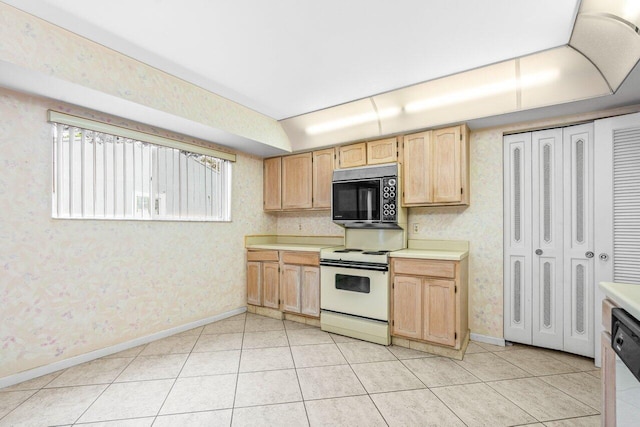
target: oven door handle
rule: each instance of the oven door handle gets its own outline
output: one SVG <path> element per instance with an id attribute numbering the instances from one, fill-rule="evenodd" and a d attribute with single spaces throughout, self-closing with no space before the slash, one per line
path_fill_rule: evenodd
<path id="1" fill-rule="evenodd" d="M 320 259 L 320 266 L 333 267 L 352 269 L 367 270 L 384 271 L 388 271 L 388 265 L 383 264 L 369 263 L 350 262 L 338 261 L 324 260 Z"/>

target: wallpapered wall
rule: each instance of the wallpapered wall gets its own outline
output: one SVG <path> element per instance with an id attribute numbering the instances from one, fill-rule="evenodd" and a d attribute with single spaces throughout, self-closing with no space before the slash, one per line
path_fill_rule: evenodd
<path id="1" fill-rule="evenodd" d="M 239 154 L 233 166 L 232 223 L 158 222 L 78 220 L 55 220 L 51 218 L 52 150 L 51 127 L 46 121 L 46 109 L 51 108 L 106 119 L 101 116 L 49 101 L 0 89 L 0 314 L 0 377 L 54 362 L 225 312 L 245 305 L 244 234 L 275 233 L 276 219 L 262 212 L 261 204 L 254 202 L 262 198 L 262 159 Z"/>
<path id="2" fill-rule="evenodd" d="M 0 60 L 53 77 L 57 78 L 200 123 L 257 141 L 285 149 L 289 147 L 288 139 L 279 123 L 273 119 L 227 99 L 96 43 L 0 2 Z"/>

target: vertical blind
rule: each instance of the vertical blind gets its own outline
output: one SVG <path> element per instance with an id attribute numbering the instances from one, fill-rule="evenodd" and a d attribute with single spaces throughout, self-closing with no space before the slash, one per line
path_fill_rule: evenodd
<path id="1" fill-rule="evenodd" d="M 96 218 L 105 219 L 230 221 L 231 172 L 231 162 L 217 157 L 147 142 L 61 123 L 53 123 L 54 135 L 53 142 L 53 218 Z"/>

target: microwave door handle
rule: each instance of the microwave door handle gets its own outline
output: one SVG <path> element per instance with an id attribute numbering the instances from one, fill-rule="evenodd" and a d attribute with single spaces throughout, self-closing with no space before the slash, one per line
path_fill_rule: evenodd
<path id="1" fill-rule="evenodd" d="M 373 219 L 372 210 L 372 202 L 373 204 L 372 196 L 373 190 L 368 188 L 367 193 L 367 201 L 366 199 L 367 207 L 367 220 L 370 221 Z"/>

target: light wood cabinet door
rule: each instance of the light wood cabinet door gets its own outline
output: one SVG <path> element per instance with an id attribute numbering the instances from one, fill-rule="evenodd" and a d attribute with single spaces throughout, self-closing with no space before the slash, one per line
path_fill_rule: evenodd
<path id="1" fill-rule="evenodd" d="M 313 151 L 313 175 L 312 179 L 313 185 L 313 208 L 331 208 L 331 194 L 332 178 L 335 162 L 335 151 L 332 147 L 331 149 Z"/>
<path id="2" fill-rule="evenodd" d="M 462 201 L 462 194 L 461 153 L 462 149 L 461 142 L 461 126 L 457 126 L 449 128 L 434 130 L 432 136 L 432 168 L 433 194 L 432 201 L 435 203 L 453 203 Z"/>
<path id="3" fill-rule="evenodd" d="M 451 280 L 432 279 L 424 278 L 423 297 L 424 322 L 423 325 L 423 339 L 432 342 L 450 346 L 454 346 L 456 339 L 455 329 L 456 325 L 455 306 L 455 281 Z"/>
<path id="4" fill-rule="evenodd" d="M 394 162 L 398 162 L 398 151 L 397 138 L 394 137 L 376 141 L 367 142 L 366 153 L 367 151 L 367 164 L 370 165 Z"/>
<path id="5" fill-rule="evenodd" d="M 284 264 L 282 270 L 282 281 L 281 286 L 283 310 L 296 313 L 300 313 L 301 309 L 301 283 L 300 278 L 301 270 L 300 266 Z"/>
<path id="6" fill-rule="evenodd" d="M 281 199 L 282 166 L 282 157 L 277 157 L 263 160 L 263 202 L 264 210 L 279 210 L 282 208 Z"/>
<path id="7" fill-rule="evenodd" d="M 303 209 L 312 207 L 312 153 L 304 153 L 300 154 L 282 157 L 282 209 Z"/>
<path id="8" fill-rule="evenodd" d="M 262 282 L 261 278 L 262 274 L 261 263 L 259 262 L 247 262 L 247 303 L 255 305 L 261 305 L 262 287 Z"/>
<path id="9" fill-rule="evenodd" d="M 279 264 L 275 262 L 264 262 L 262 265 L 263 306 L 278 309 L 279 307 Z"/>
<path id="10" fill-rule="evenodd" d="M 354 144 L 338 147 L 339 161 L 339 168 L 348 168 L 353 167 L 362 166 L 366 165 L 367 161 L 366 146 L 366 142 Z"/>
<path id="11" fill-rule="evenodd" d="M 403 187 L 403 205 L 423 205 L 432 203 L 431 162 L 432 156 L 431 131 L 404 136 L 404 152 Z"/>
<path id="12" fill-rule="evenodd" d="M 413 338 L 422 339 L 422 279 L 419 277 L 405 276 L 395 276 L 393 286 L 393 319 L 392 334 Z"/>
<path id="13" fill-rule="evenodd" d="M 320 271 L 318 267 L 306 266 L 301 267 L 301 313 L 312 316 L 317 317 L 320 315 Z"/>

